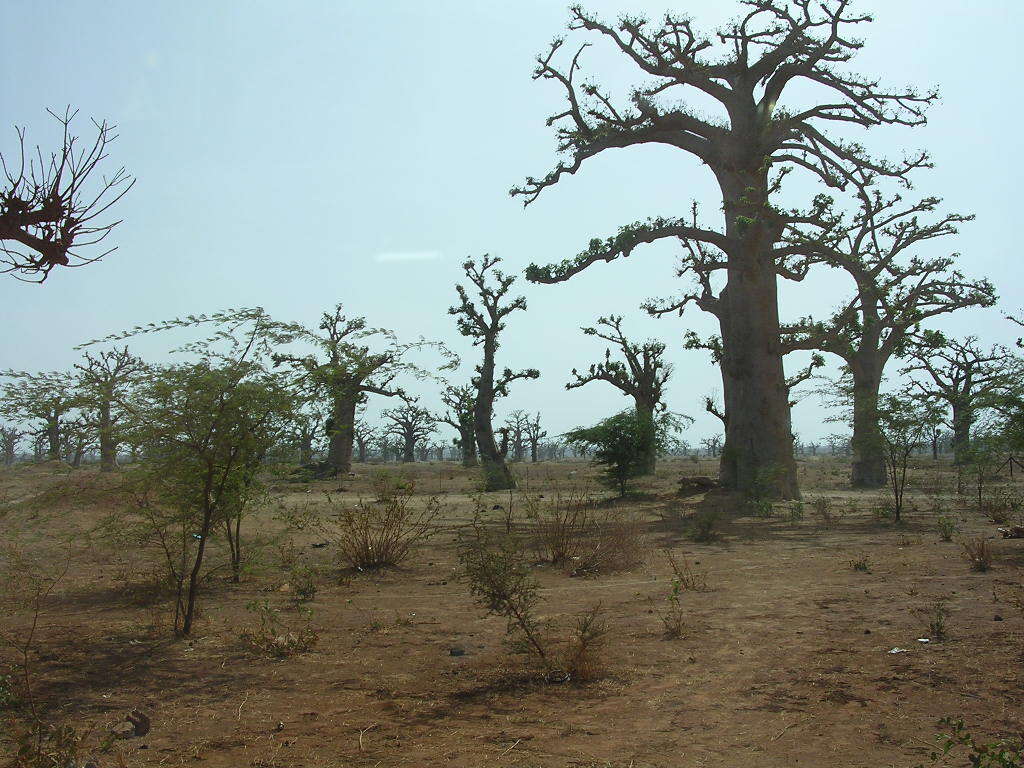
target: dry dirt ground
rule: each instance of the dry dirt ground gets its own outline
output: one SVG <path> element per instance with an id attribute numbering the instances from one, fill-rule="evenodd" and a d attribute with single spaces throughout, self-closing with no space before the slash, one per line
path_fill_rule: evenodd
<path id="1" fill-rule="evenodd" d="M 238 586 L 215 572 L 201 596 L 201 615 L 192 637 L 175 640 L 168 631 L 169 605 L 151 585 L 160 559 L 125 545 L 108 517 L 127 503 L 118 478 L 51 465 L 0 471 L 0 512 L 8 565 L 25 570 L 8 585 L 0 673 L 18 678 L 20 661 L 13 647 L 27 638 L 34 615 L 28 604 L 33 568 L 64 575 L 42 604 L 29 658 L 34 699 L 49 719 L 92 730 L 92 745 L 135 708 L 151 716 L 151 732 L 94 754 L 95 765 L 320 768 L 351 766 L 730 766 L 914 766 L 927 763 L 941 716 L 962 717 L 985 740 L 1024 732 L 1023 615 L 1008 599 L 1023 581 L 1024 540 L 1002 540 L 986 517 L 957 503 L 949 467 L 925 461 L 914 472 L 913 510 L 901 526 L 876 517 L 883 496 L 844 490 L 845 460 L 820 458 L 800 463 L 805 497 L 830 496 L 843 519 L 827 526 L 806 503 L 804 520 L 757 518 L 728 499 L 675 496 L 679 476 L 713 473 L 713 462 L 665 461 L 641 486 L 645 496 L 610 509 L 640 516 L 646 542 L 644 564 L 627 572 L 580 578 L 548 566 L 536 565 L 545 616 L 562 632 L 576 614 L 599 602 L 608 624 L 601 676 L 587 684 L 543 682 L 527 657 L 508 652 L 503 618 L 488 616 L 456 577 L 456 533 L 469 519 L 475 473 L 447 463 L 386 468 L 416 478 L 416 503 L 439 493 L 444 517 L 440 530 L 397 571 L 345 573 L 315 530 L 284 531 L 281 511 L 318 505 L 325 491 L 344 504 L 370 496 L 375 466 L 356 465 L 355 479 L 278 487 L 266 511 L 248 522 L 254 566 Z M 277 660 L 253 651 L 240 637 L 257 619 L 252 604 L 265 601 L 292 630 L 310 626 L 320 637 L 313 650 Z M 709 591 L 684 593 L 685 625 L 681 638 L 667 640 L 655 609 L 665 604 L 670 584 L 664 548 L 705 574 Z M 516 466 L 523 487 L 551 499 L 556 488 L 594 486 L 594 470 L 581 461 Z M 692 541 L 688 517 L 698 506 L 718 503 L 725 511 L 717 541 Z M 299 607 L 281 561 L 313 568 L 319 587 L 312 600 Z M 961 540 L 984 536 L 996 551 L 990 572 L 973 572 L 963 557 Z M 960 522 L 954 542 L 940 542 L 931 503 L 944 494 Z M 948 639 L 926 643 L 929 606 L 946 598 Z M 485 501 L 495 526 L 501 523 L 509 494 L 490 494 Z M 13 721 L 27 717 L 24 701 L 0 714 Z M 850 562 L 867 557 L 868 572 L 855 570 Z M 4 736 L 0 754 L 10 754 L 11 741 Z"/>

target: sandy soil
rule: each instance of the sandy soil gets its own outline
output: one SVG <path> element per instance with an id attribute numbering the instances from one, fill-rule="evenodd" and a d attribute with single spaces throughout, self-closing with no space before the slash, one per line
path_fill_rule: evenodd
<path id="1" fill-rule="evenodd" d="M 255 568 L 238 586 L 216 573 L 201 598 L 202 614 L 192 638 L 174 639 L 168 631 L 169 606 L 146 582 L 161 567 L 155 553 L 133 552 L 110 536 L 109 516 L 129 502 L 115 477 L 51 466 L 0 471 L 0 512 L 9 548 L 33 558 L 33 566 L 65 574 L 38 614 L 38 640 L 29 655 L 35 699 L 49 720 L 91 729 L 93 745 L 133 708 L 151 716 L 151 732 L 95 754 L 96 765 L 315 768 L 351 766 L 861 766 L 873 768 L 927 764 L 941 716 L 959 716 L 984 739 L 1024 732 L 1023 615 L 1006 598 L 1022 586 L 1024 540 L 1000 540 L 991 521 L 954 503 L 952 474 L 945 465 L 923 462 L 914 474 L 916 510 L 899 526 L 876 517 L 881 495 L 844 490 L 845 460 L 820 458 L 801 462 L 805 497 L 828 496 L 845 515 L 829 527 L 806 504 L 804 520 L 754 518 L 727 497 L 678 499 L 673 488 L 679 476 L 712 473 L 712 462 L 667 461 L 643 484 L 644 498 L 609 508 L 641 517 L 645 540 L 645 564 L 627 572 L 580 578 L 540 563 L 536 568 L 547 618 L 564 629 L 578 613 L 600 602 L 609 630 L 602 654 L 604 673 L 587 684 L 543 682 L 530 659 L 507 650 L 504 619 L 487 616 L 456 577 L 455 531 L 469 520 L 474 473 L 453 465 L 421 464 L 401 469 L 417 480 L 417 495 L 441 494 L 445 516 L 439 532 L 398 571 L 345 573 L 318 531 L 284 531 L 279 508 L 319 504 L 324 490 L 343 503 L 369 496 L 374 467 L 358 466 L 351 481 L 280 486 L 269 508 L 248 524 L 263 540 Z M 256 653 L 239 637 L 255 620 L 251 602 L 268 601 L 289 628 L 313 627 L 320 639 L 312 651 L 277 660 Z M 685 628 L 681 638 L 667 641 L 652 605 L 663 606 L 670 586 L 665 548 L 706 574 L 709 591 L 684 593 Z M 583 462 L 517 466 L 523 486 L 550 499 L 556 486 L 592 485 L 593 470 Z M 24 639 L 32 621 L 23 578 L 9 582 L 3 626 L 7 638 Z M 289 551 L 319 574 L 316 598 L 299 608 L 280 562 Z M 691 541 L 689 514 L 712 503 L 726 510 L 716 542 Z M 964 537 L 986 537 L 996 552 L 992 571 L 977 574 L 965 563 L 960 542 Z M 929 500 L 942 493 L 957 512 L 960 530 L 954 542 L 940 542 Z M 927 608 L 946 597 L 948 639 L 919 643 L 928 633 Z M 485 499 L 496 526 L 502 518 L 507 493 Z M 19 660 L 8 642 L 0 658 L 16 674 Z M 8 718 L 25 718 L 25 704 L 7 710 Z M 865 557 L 870 571 L 856 571 L 850 562 Z"/>

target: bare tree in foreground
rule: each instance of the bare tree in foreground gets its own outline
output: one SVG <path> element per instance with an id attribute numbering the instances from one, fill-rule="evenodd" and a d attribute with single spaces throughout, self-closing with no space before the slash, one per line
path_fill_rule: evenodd
<path id="1" fill-rule="evenodd" d="M 561 70 L 553 63 L 565 43 L 560 37 L 538 61 L 535 77 L 555 81 L 566 90 L 567 106 L 548 120 L 556 127 L 559 149 L 568 156 L 543 178 L 531 178 L 511 192 L 530 204 L 546 189 L 577 173 L 587 160 L 607 150 L 650 144 L 672 146 L 698 159 L 712 171 L 720 188 L 725 222 L 720 231 L 697 226 L 687 219 L 656 218 L 625 227 L 608 240 L 595 239 L 578 257 L 548 266 L 531 265 L 526 274 L 530 280 L 548 284 L 568 280 L 591 265 L 629 255 L 637 246 L 669 237 L 704 243 L 723 255 L 716 268 L 726 273 L 726 288 L 720 293 L 725 407 L 729 415 L 727 460 L 723 462 L 723 481 L 730 486 L 788 498 L 799 496 L 779 331 L 777 276 L 800 279 L 803 270 L 790 268 L 789 261 L 816 253 L 818 236 L 831 228 L 830 200 L 818 196 L 806 211 L 787 210 L 774 203 L 788 172 L 799 168 L 829 187 L 842 188 L 860 172 L 903 179 L 911 170 L 929 164 L 923 153 L 896 165 L 871 159 L 858 144 L 828 134 L 826 126 L 858 127 L 923 125 L 925 110 L 937 94 L 881 88 L 876 80 L 842 71 L 862 46 L 849 32 L 871 18 L 850 11 L 850 0 L 742 0 L 740 17 L 712 35 L 701 35 L 685 17 L 666 14 L 660 26 L 638 17 L 624 17 L 615 25 L 606 24 L 577 5 L 571 7 L 570 29 L 597 33 L 649 80 L 631 92 L 624 105 L 589 81 L 578 80 L 583 45 Z M 821 102 L 786 108 L 782 97 L 794 90 L 794 105 L 805 99 L 807 83 L 826 94 Z M 708 102 L 715 102 L 721 116 L 707 117 Z M 693 108 L 681 100 L 687 92 L 698 97 Z"/>
<path id="2" fill-rule="evenodd" d="M 643 422 L 651 426 L 652 434 L 655 414 L 666 407 L 662 400 L 664 385 L 671 376 L 673 367 L 663 359 L 666 346 L 662 342 L 649 340 L 641 344 L 635 344 L 626 339 L 621 328 L 622 316 L 599 317 L 596 327 L 581 328 L 584 333 L 604 340 L 618 347 L 617 351 L 625 361 L 613 360 L 610 348 L 606 349 L 604 362 L 591 364 L 586 373 L 581 375 L 576 369 L 571 370 L 574 380 L 564 385 L 570 390 L 594 381 L 606 381 L 626 395 L 633 398 L 637 415 Z M 657 458 L 656 446 L 653 439 L 647 451 L 646 469 L 648 474 L 654 471 Z"/>
<path id="3" fill-rule="evenodd" d="M 455 286 L 461 303 L 450 308 L 448 313 L 455 315 L 458 328 L 463 335 L 473 339 L 473 344 L 482 348 L 482 362 L 475 367 L 476 375 L 472 380 L 476 390 L 474 410 L 474 427 L 484 475 L 484 488 L 489 491 L 515 488 L 515 482 L 506 464 L 507 441 L 503 439 L 503 451 L 495 440 L 492 421 L 495 399 L 508 395 L 508 387 L 514 380 L 539 378 L 537 369 L 527 369 L 515 372 L 506 367 L 500 375 L 496 375 L 496 353 L 499 346 L 498 337 L 505 328 L 505 318 L 514 311 L 527 309 L 525 297 L 505 298 L 516 277 L 504 274 L 497 266 L 501 259 L 485 254 L 479 261 L 468 260 L 462 265 L 477 297 L 475 302 L 461 283 Z"/>
<path id="4" fill-rule="evenodd" d="M 71 124 L 78 113 L 68 110 L 62 115 L 49 112 L 62 126 L 62 140 L 59 150 L 46 154 L 38 147 L 33 151 L 25 146 L 25 129 L 17 128 L 18 150 L 11 156 L 0 155 L 0 167 L 4 175 L 0 189 L 0 270 L 31 282 L 43 282 L 56 266 L 80 266 L 96 261 L 114 250 L 110 248 L 90 256 L 87 249 L 103 242 L 119 221 L 102 223 L 103 215 L 130 190 L 135 181 L 121 166 L 110 175 L 101 175 L 99 168 L 106 158 L 109 145 L 117 138 L 114 125 L 92 121 L 97 134 L 90 144 L 72 132 Z"/>

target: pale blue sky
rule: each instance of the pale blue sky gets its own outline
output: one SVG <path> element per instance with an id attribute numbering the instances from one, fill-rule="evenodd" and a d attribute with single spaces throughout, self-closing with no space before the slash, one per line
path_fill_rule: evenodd
<path id="1" fill-rule="evenodd" d="M 58 272 L 42 287 L 0 280 L 6 332 L 0 340 L 0 368 L 49 369 L 70 366 L 77 358 L 73 344 L 141 323 L 234 306 L 261 305 L 278 318 L 311 322 L 335 301 L 406 338 L 446 339 L 465 357 L 461 377 L 468 377 L 473 356 L 447 313 L 465 256 L 488 251 L 502 256 L 511 270 L 572 256 L 594 238 L 648 215 L 680 215 L 695 196 L 716 211 L 709 172 L 680 151 L 645 147 L 602 156 L 526 210 L 506 192 L 528 174 L 541 175 L 554 163 L 553 137 L 543 120 L 563 104 L 552 82 L 532 82 L 533 56 L 565 28 L 566 8 L 549 0 L 498 2 L 382 0 L 375 2 L 4 2 L 0 7 L 0 149 L 11 150 L 17 123 L 45 148 L 55 140 L 45 108 L 78 107 L 82 115 L 113 120 L 121 131 L 110 160 L 126 166 L 139 182 L 115 212 L 125 221 L 112 235 L 120 250 L 95 266 Z M 878 153 L 898 157 L 905 149 L 928 148 L 938 167 L 917 177 L 917 192 L 944 197 L 952 209 L 978 213 L 978 220 L 940 249 L 961 251 L 964 272 L 993 279 L 1009 311 L 1024 305 L 1019 275 L 1020 31 L 1024 8 L 1007 0 L 873 0 L 859 4 L 877 13 L 856 69 L 895 84 L 938 85 L 943 97 L 923 130 L 879 130 L 864 139 Z M 651 321 L 636 308 L 644 298 L 673 292 L 674 245 L 637 251 L 627 262 L 596 266 L 566 285 L 520 285 L 531 310 L 511 317 L 502 352 L 509 366 L 540 368 L 542 379 L 517 385 L 501 409 L 539 409 L 553 432 L 594 420 L 627 404 L 617 392 L 598 383 L 566 393 L 568 371 L 598 358 L 604 347 L 577 331 L 603 313 L 623 313 L 633 335 L 665 339 L 678 371 L 667 392 L 671 409 L 698 415 L 698 398 L 721 384 L 705 355 L 679 348 L 684 329 L 714 330 L 707 315 Z M 845 275 L 824 271 L 783 292 L 783 317 L 825 312 L 850 290 Z M 722 0 L 681 0 L 676 3 L 599 0 L 586 6 L 611 18 L 623 12 L 689 11 L 701 24 L 719 22 L 737 6 Z M 1006 343 L 1017 336 L 996 310 L 963 313 L 940 322 L 944 329 Z M 583 62 L 602 82 L 625 86 L 637 80 L 623 61 L 597 45 Z M 812 399 L 795 409 L 795 429 L 809 438 L 835 431 Z M 174 339 L 153 337 L 134 346 L 158 360 Z M 715 420 L 701 416 L 690 437 L 692 442 L 718 429 Z"/>

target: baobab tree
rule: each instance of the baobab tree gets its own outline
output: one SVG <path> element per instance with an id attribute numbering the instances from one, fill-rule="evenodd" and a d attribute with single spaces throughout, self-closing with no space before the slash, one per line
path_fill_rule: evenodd
<path id="1" fill-rule="evenodd" d="M 826 322 L 807 318 L 782 326 L 784 350 L 816 350 L 836 355 L 843 361 L 851 380 L 853 461 L 850 480 L 853 487 L 881 487 L 886 484 L 885 447 L 879 428 L 879 393 L 887 362 L 901 355 L 923 320 L 969 307 L 993 306 L 997 297 L 989 280 L 970 280 L 954 267 L 956 255 L 928 259 L 913 255 L 914 249 L 932 240 L 957 234 L 957 225 L 974 217 L 951 213 L 937 216 L 930 223 L 919 218 L 936 213 L 940 200 L 929 197 L 915 203 L 904 203 L 899 195 L 888 197 L 860 182 L 857 192 L 861 208 L 849 225 L 837 226 L 829 242 L 820 244 L 820 260 L 849 274 L 856 291 Z"/>
<path id="2" fill-rule="evenodd" d="M 356 409 L 372 395 L 405 398 L 405 391 L 395 383 L 400 374 L 410 374 L 422 379 L 430 375 L 407 360 L 410 351 L 432 346 L 448 359 L 442 370 L 451 364 L 453 357 L 442 344 L 424 341 L 408 344 L 399 343 L 394 334 L 386 329 L 368 327 L 365 317 L 349 318 L 342 313 L 342 305 L 338 304 L 333 311 L 323 313 L 318 329 L 310 329 L 298 324 L 277 324 L 275 330 L 277 343 L 303 342 L 313 347 L 318 353 L 303 355 L 274 353 L 275 364 L 288 363 L 296 371 L 299 385 L 326 402 L 328 415 L 325 425 L 328 442 L 327 458 L 318 474 L 331 477 L 351 470 Z M 379 345 L 376 349 L 363 342 L 369 339 Z"/>
<path id="3" fill-rule="evenodd" d="M 384 427 L 384 432 L 399 441 L 402 447 L 402 462 L 414 462 L 416 458 L 415 452 L 417 445 L 425 445 L 426 439 L 436 431 L 436 419 L 427 409 L 408 403 L 396 408 L 385 410 L 381 416 L 388 422 Z"/>
<path id="4" fill-rule="evenodd" d="M 850 11 L 850 0 L 740 0 L 741 15 L 712 36 L 701 35 L 687 19 L 667 13 L 659 27 L 640 17 L 624 17 L 615 25 L 606 24 L 577 5 L 571 7 L 570 29 L 598 33 L 649 79 L 647 84 L 631 90 L 627 104 L 620 104 L 591 81 L 578 80 L 583 44 L 563 69 L 554 64 L 566 41 L 559 37 L 539 59 L 534 78 L 552 80 L 565 88 L 568 105 L 547 121 L 556 128 L 559 150 L 568 156 L 541 179 L 530 177 L 511 193 L 531 204 L 548 188 L 579 172 L 585 162 L 607 150 L 651 144 L 672 146 L 701 161 L 714 175 L 721 193 L 724 226 L 716 230 L 695 225 L 687 218 L 654 218 L 625 227 L 607 240 L 595 239 L 578 257 L 548 266 L 530 265 L 528 279 L 546 284 L 566 281 L 596 263 L 629 255 L 639 245 L 667 238 L 704 243 L 719 253 L 726 286 L 719 296 L 723 348 L 723 395 L 729 416 L 728 457 L 722 479 L 730 486 L 788 498 L 799 496 L 780 340 L 777 283 L 779 274 L 799 280 L 803 271 L 789 267 L 792 260 L 816 252 L 816 241 L 833 225 L 829 199 L 820 195 L 804 210 L 786 210 L 775 203 L 789 171 L 800 169 L 830 188 L 843 189 L 859 172 L 905 180 L 912 170 L 930 164 L 923 152 L 896 164 L 874 160 L 857 144 L 830 134 L 826 127 L 838 122 L 845 130 L 883 125 L 917 126 L 924 123 L 926 108 L 938 95 L 882 88 L 875 79 L 843 71 L 862 46 L 849 32 L 872 18 Z M 807 107 L 806 82 L 828 95 Z M 692 107 L 681 100 L 685 92 L 698 96 Z M 710 115 L 707 105 L 714 103 L 720 115 Z M 783 106 L 792 90 L 794 107 Z"/>
<path id="5" fill-rule="evenodd" d="M 911 380 L 911 386 L 927 400 L 942 406 L 950 415 L 947 425 L 952 431 L 952 446 L 955 464 L 964 463 L 970 444 L 970 433 L 979 413 L 999 401 L 999 394 L 1010 390 L 1019 383 L 1024 368 L 1006 347 L 995 345 L 986 350 L 981 347 L 976 336 L 968 336 L 962 340 L 948 339 L 938 334 L 933 334 L 910 349 L 910 362 L 903 368 L 903 373 L 919 372 L 927 376 L 927 381 Z"/>
<path id="6" fill-rule="evenodd" d="M 663 399 L 663 392 L 665 384 L 672 374 L 673 366 L 662 359 L 667 346 L 660 341 L 648 340 L 639 344 L 631 342 L 625 337 L 621 327 L 623 319 L 620 315 L 598 318 L 596 326 L 581 328 L 584 334 L 602 339 L 616 346 L 616 353 L 626 361 L 612 359 L 611 347 L 606 348 L 603 362 L 591 364 L 586 374 L 580 374 L 576 368 L 572 370 L 573 380 L 565 385 L 567 390 L 578 388 L 594 381 L 605 381 L 621 391 L 623 395 L 633 398 L 637 415 L 641 422 L 650 425 L 651 442 L 646 451 L 645 471 L 649 474 L 654 472 L 657 458 L 657 447 L 654 438 L 654 420 L 657 413 L 666 409 Z"/>
<path id="7" fill-rule="evenodd" d="M 526 369 L 514 372 L 506 366 L 499 376 L 496 372 L 496 353 L 499 347 L 499 335 L 506 328 L 505 320 L 512 312 L 527 309 L 525 297 L 506 298 L 516 277 L 502 272 L 497 266 L 502 259 L 486 254 L 477 261 L 471 259 L 464 262 L 463 268 L 476 296 L 475 301 L 461 284 L 455 285 L 460 304 L 449 308 L 449 313 L 455 316 L 459 333 L 472 339 L 474 346 L 482 347 L 482 362 L 475 367 L 476 375 L 471 382 L 475 388 L 474 423 L 476 441 L 484 474 L 484 488 L 489 491 L 515 488 L 515 482 L 506 464 L 505 453 L 496 442 L 492 423 L 495 399 L 508 395 L 508 385 L 517 380 L 538 378 L 540 374 L 536 369 Z M 507 449 L 507 439 L 502 442 Z"/>
<path id="8" fill-rule="evenodd" d="M 540 413 L 537 412 L 534 418 L 528 421 L 525 427 L 525 436 L 530 448 L 531 463 L 536 463 L 539 458 L 541 440 L 549 435 L 547 431 L 541 429 L 541 420 Z"/>
<path id="9" fill-rule="evenodd" d="M 368 457 L 368 449 L 370 444 L 376 437 L 379 431 L 379 427 L 371 427 L 361 418 L 356 421 L 353 432 L 356 447 L 358 454 L 358 462 L 365 463 Z"/>
<path id="10" fill-rule="evenodd" d="M 530 418 L 526 411 L 518 409 L 511 412 L 504 422 L 504 426 L 508 433 L 509 439 L 509 445 L 512 451 L 514 462 L 521 462 L 525 458 L 526 442 L 526 434 Z"/>
<path id="11" fill-rule="evenodd" d="M 95 430 L 100 452 L 100 470 L 106 472 L 116 469 L 118 449 L 123 437 L 123 420 L 131 414 L 127 401 L 133 386 L 147 369 L 141 358 L 131 354 L 126 346 L 102 351 L 95 355 L 86 352 L 84 363 L 75 364 L 78 391 L 80 395 L 80 406 L 87 424 Z"/>
<path id="12" fill-rule="evenodd" d="M 0 390 L 0 414 L 20 423 L 35 423 L 35 428 L 28 433 L 41 436 L 47 457 L 51 460 L 61 460 L 64 432 L 80 403 L 79 394 L 76 390 L 74 377 L 64 372 L 52 372 L 36 374 L 9 370 L 0 374 L 8 379 Z"/>
<path id="13" fill-rule="evenodd" d="M 0 166 L 5 177 L 0 182 L 0 271 L 30 282 L 43 282 L 56 266 L 79 266 L 96 261 L 115 249 L 111 248 L 90 254 L 90 247 L 102 243 L 119 221 L 102 223 L 99 219 L 132 188 L 134 180 L 122 166 L 109 175 L 98 170 L 108 155 L 109 145 L 117 138 L 115 125 L 93 121 L 96 133 L 90 144 L 73 133 L 71 125 L 78 113 L 68 109 L 63 115 L 48 112 L 62 126 L 61 148 L 45 154 L 39 146 L 33 151 L 25 146 L 25 129 L 16 128 L 18 149 L 13 155 L 0 155 Z"/>
<path id="14" fill-rule="evenodd" d="M 440 421 L 453 427 L 459 432 L 454 444 L 460 451 L 464 468 L 478 466 L 474 420 L 475 388 L 471 385 L 456 386 L 450 385 L 443 390 L 441 397 L 442 401 L 447 408 L 447 412 L 440 417 Z"/>
<path id="15" fill-rule="evenodd" d="M 317 450 L 324 432 L 325 416 L 318 402 L 308 400 L 290 414 L 288 427 L 285 433 L 287 441 L 298 450 L 300 465 L 305 466 L 312 464 L 314 454 Z"/>
<path id="16" fill-rule="evenodd" d="M 0 455 L 2 455 L 2 461 L 4 466 L 13 466 L 18 445 L 20 440 L 26 433 L 14 426 L 2 426 L 0 429 Z"/>

